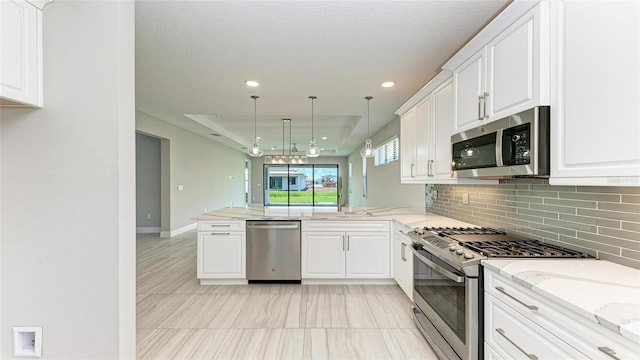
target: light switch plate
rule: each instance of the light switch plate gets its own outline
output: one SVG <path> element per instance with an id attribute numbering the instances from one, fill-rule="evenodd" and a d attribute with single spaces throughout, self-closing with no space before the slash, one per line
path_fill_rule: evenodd
<path id="1" fill-rule="evenodd" d="M 470 204 L 469 203 L 469 194 L 467 193 L 463 193 L 462 196 L 462 203 L 466 205 Z"/>

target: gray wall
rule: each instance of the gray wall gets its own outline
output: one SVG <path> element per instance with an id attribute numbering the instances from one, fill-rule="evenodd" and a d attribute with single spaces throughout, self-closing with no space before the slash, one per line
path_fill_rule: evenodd
<path id="1" fill-rule="evenodd" d="M 141 134 L 136 134 L 136 228 L 156 228 L 160 229 L 161 223 L 161 144 L 159 139 Z"/>
<path id="2" fill-rule="evenodd" d="M 634 187 L 549 186 L 545 180 L 531 179 L 521 180 L 502 180 L 500 185 L 430 185 L 426 187 L 427 211 L 468 222 L 475 225 L 500 228 L 544 241 L 583 251 L 603 259 L 640 269 L 640 188 Z M 462 193 L 469 193 L 469 205 L 462 204 Z M 437 199 L 433 199 L 433 190 L 437 190 Z"/>
<path id="3" fill-rule="evenodd" d="M 44 37 L 43 41 L 44 107 L 40 109 L 0 108 L 1 122 L 1 235 L 0 326 L 2 359 L 12 358 L 12 326 L 43 326 L 43 358 L 74 359 L 110 359 L 135 357 L 135 232 L 134 41 L 134 2 L 77 2 L 55 1 L 47 6 L 43 15 Z"/>
<path id="4" fill-rule="evenodd" d="M 162 224 L 164 230 L 174 231 L 195 223 L 191 218 L 197 214 L 229 206 L 231 202 L 238 206 L 244 206 L 244 168 L 245 154 L 211 140 L 187 131 L 139 111 L 136 114 L 136 130 L 144 134 L 148 134 L 168 140 L 169 157 L 168 161 L 169 177 L 168 184 L 162 184 L 163 189 L 169 189 L 169 204 L 170 210 L 169 229 L 164 229 L 165 223 Z M 183 191 L 178 190 L 179 185 L 183 185 Z"/>
<path id="5" fill-rule="evenodd" d="M 368 199 L 363 198 L 362 160 L 360 153 L 360 147 L 349 156 L 353 169 L 353 191 L 349 195 L 349 204 L 354 207 L 384 207 L 388 206 L 399 207 L 407 207 L 424 210 L 424 185 L 406 184 L 400 184 L 400 160 L 391 163 L 375 167 L 373 158 L 367 159 L 367 171 Z M 400 118 L 396 118 L 372 136 L 374 148 L 395 137 L 400 135 Z"/>
<path id="6" fill-rule="evenodd" d="M 250 201 L 251 205 L 262 206 L 264 203 L 263 181 L 264 182 L 263 168 L 265 157 L 264 157 L 250 159 Z M 348 187 L 347 181 L 348 173 L 348 163 L 346 157 L 330 156 L 320 156 L 316 158 L 308 158 L 308 164 L 338 165 L 338 174 L 342 181 L 342 195 L 341 202 L 345 205 L 347 201 Z"/>

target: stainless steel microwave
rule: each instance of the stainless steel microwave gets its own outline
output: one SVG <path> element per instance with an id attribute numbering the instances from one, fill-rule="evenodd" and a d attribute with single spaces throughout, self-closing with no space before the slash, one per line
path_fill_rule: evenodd
<path id="1" fill-rule="evenodd" d="M 549 106 L 539 106 L 522 112 L 451 136 L 452 150 L 452 177 L 508 178 L 521 176 L 544 177 L 549 176 L 550 162 L 550 141 Z"/>

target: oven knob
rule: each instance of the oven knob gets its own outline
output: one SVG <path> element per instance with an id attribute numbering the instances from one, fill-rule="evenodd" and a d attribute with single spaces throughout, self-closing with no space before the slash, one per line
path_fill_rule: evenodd
<path id="1" fill-rule="evenodd" d="M 466 259 L 470 259 L 474 258 L 474 255 L 472 253 L 466 252 L 464 254 L 464 258 Z"/>
<path id="2" fill-rule="evenodd" d="M 521 139 L 520 135 L 516 134 L 512 136 L 512 141 L 515 142 L 519 141 Z"/>
<path id="3" fill-rule="evenodd" d="M 454 251 L 457 250 L 457 246 L 453 245 L 450 245 L 449 248 L 450 251 Z"/>
<path id="4" fill-rule="evenodd" d="M 456 254 L 461 255 L 463 254 L 464 250 L 465 249 L 459 248 L 456 250 Z"/>

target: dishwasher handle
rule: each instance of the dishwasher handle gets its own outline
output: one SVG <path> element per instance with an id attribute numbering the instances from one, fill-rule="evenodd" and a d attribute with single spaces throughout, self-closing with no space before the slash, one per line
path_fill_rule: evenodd
<path id="1" fill-rule="evenodd" d="M 247 229 L 258 229 L 265 230 L 276 229 L 280 230 L 283 229 L 288 229 L 295 230 L 299 229 L 299 224 L 297 223 L 293 223 L 295 224 L 249 224 L 247 225 Z"/>

